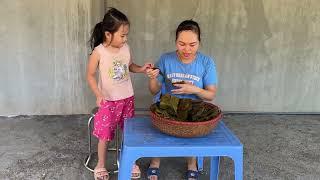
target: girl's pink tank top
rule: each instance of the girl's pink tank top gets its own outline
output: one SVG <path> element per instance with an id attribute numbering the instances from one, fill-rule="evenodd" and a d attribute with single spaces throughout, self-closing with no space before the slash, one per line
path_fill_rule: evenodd
<path id="1" fill-rule="evenodd" d="M 110 52 L 107 48 L 101 44 L 94 49 L 100 55 L 99 66 L 98 65 L 99 72 L 98 87 L 104 96 L 106 100 L 113 101 L 124 99 L 130 97 L 134 95 L 132 84 L 129 71 L 129 65 L 132 63 L 129 46 L 126 44 L 122 47 L 120 49 L 117 53 Z"/>

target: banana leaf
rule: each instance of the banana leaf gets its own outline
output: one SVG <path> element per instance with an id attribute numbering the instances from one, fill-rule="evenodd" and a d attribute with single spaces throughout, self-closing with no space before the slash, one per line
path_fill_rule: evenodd
<path id="1" fill-rule="evenodd" d="M 166 94 L 160 97 L 160 103 L 154 104 L 151 108 L 153 112 L 162 117 L 172 119 L 177 121 L 194 122 L 199 122 L 206 121 L 212 119 L 218 115 L 219 114 L 219 110 L 217 108 L 213 108 L 202 101 L 198 100 L 186 99 L 181 99 L 174 96 L 168 95 L 170 94 Z"/>

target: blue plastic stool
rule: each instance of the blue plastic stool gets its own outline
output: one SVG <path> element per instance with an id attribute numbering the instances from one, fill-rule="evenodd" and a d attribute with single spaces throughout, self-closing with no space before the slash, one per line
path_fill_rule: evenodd
<path id="1" fill-rule="evenodd" d="M 218 179 L 219 169 L 219 162 L 220 156 L 228 156 L 234 160 L 235 170 L 235 180 L 243 180 L 243 146 L 235 135 L 226 127 L 222 121 L 220 121 L 215 130 L 207 136 L 196 138 L 179 138 L 167 135 L 152 127 L 151 121 L 149 117 L 136 117 L 125 121 L 123 136 L 123 142 L 120 157 L 120 166 L 118 176 L 118 180 L 126 180 L 130 179 L 132 165 L 138 158 L 143 157 L 198 157 L 198 166 L 199 170 L 203 169 L 202 165 L 203 163 L 203 157 L 211 157 L 210 174 L 210 180 Z"/>

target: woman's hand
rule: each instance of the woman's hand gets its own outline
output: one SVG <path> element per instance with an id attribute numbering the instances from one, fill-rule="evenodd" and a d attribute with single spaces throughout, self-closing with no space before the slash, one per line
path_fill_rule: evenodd
<path id="1" fill-rule="evenodd" d="M 177 87 L 177 89 L 174 89 L 170 91 L 174 94 L 194 94 L 198 96 L 200 98 L 208 101 L 212 101 L 214 98 L 216 94 L 216 89 L 217 89 L 215 85 L 206 86 L 205 89 L 202 89 L 198 87 L 191 84 L 174 84 L 175 87 Z"/>
<path id="2" fill-rule="evenodd" d="M 155 64 L 151 63 L 148 62 L 144 64 L 141 68 L 141 72 L 144 72 L 142 73 L 147 74 L 147 69 L 149 69 L 155 66 L 153 65 Z"/>
<path id="3" fill-rule="evenodd" d="M 101 106 L 101 102 L 105 99 L 104 98 L 103 96 L 97 96 L 96 99 L 96 103 L 97 107 L 100 107 Z"/>
<path id="4" fill-rule="evenodd" d="M 161 87 L 161 83 L 158 82 L 157 77 L 159 74 L 160 70 L 157 68 L 152 67 L 147 69 L 147 73 L 146 74 L 148 75 L 149 79 L 149 84 L 148 86 L 151 93 L 151 94 L 156 95 L 159 91 Z"/>
<path id="5" fill-rule="evenodd" d="M 155 79 L 159 74 L 159 69 L 153 69 L 154 66 L 150 67 L 152 68 L 147 68 L 146 72 L 147 76 L 151 79 Z"/>
<path id="6" fill-rule="evenodd" d="M 149 68 L 153 67 L 154 65 L 151 63 L 148 62 L 146 63 L 142 66 L 140 66 L 134 63 L 131 63 L 129 66 L 129 71 L 135 73 L 142 73 L 146 74 L 146 70 Z"/>
<path id="7" fill-rule="evenodd" d="M 198 94 L 202 89 L 198 87 L 191 84 L 186 83 L 184 84 L 172 84 L 176 87 L 178 88 L 172 90 L 170 91 L 174 94 Z"/>

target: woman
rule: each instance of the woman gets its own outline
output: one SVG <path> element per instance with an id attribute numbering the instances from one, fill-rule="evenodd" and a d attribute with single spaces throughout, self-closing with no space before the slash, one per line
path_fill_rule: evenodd
<path id="1" fill-rule="evenodd" d="M 209 101 L 213 100 L 216 94 L 217 77 L 215 65 L 213 59 L 199 52 L 198 51 L 201 38 L 200 28 L 197 22 L 190 20 L 186 20 L 179 25 L 176 31 L 176 51 L 163 54 L 157 63 L 158 69 L 148 69 L 147 74 L 149 77 L 149 90 L 154 95 L 164 94 L 168 93 L 177 97 L 182 98 L 200 99 Z M 197 168 L 196 157 L 187 158 L 188 169 L 187 174 L 187 179 L 192 180 L 197 179 L 199 175 Z M 159 175 L 160 158 L 153 158 L 147 172 L 148 178 L 152 180 L 157 180 Z M 180 82 L 183 81 L 186 83 L 175 84 L 175 82 Z M 170 83 L 174 83 L 174 86 Z"/>

